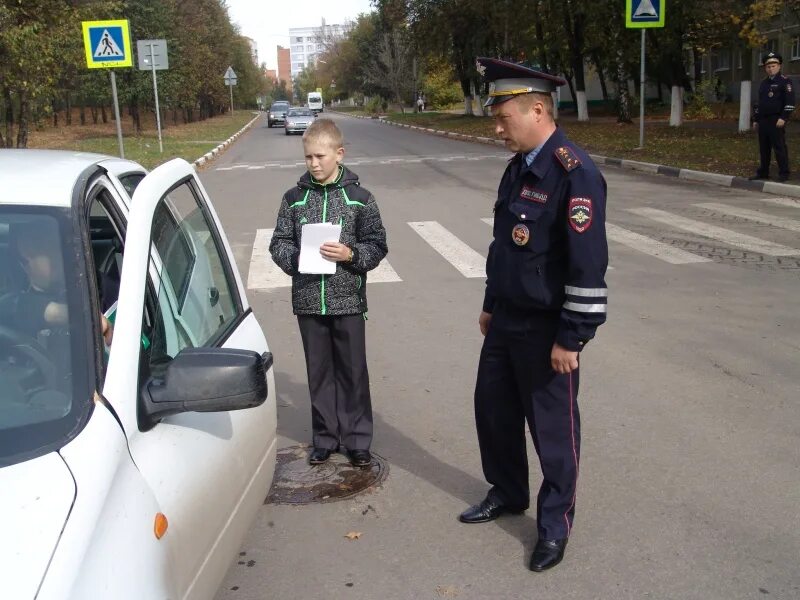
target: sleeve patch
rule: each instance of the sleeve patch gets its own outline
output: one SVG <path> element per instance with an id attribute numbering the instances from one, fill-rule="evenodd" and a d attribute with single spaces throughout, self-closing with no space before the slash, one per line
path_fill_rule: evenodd
<path id="1" fill-rule="evenodd" d="M 570 199 L 568 207 L 568 218 L 570 227 L 577 233 L 583 233 L 589 229 L 593 219 L 592 206 L 592 202 L 590 198 L 574 197 Z"/>
<path id="2" fill-rule="evenodd" d="M 787 83 L 786 87 L 786 91 L 788 92 L 792 92 L 792 87 L 791 83 Z"/>
<path id="3" fill-rule="evenodd" d="M 566 146 L 562 146 L 555 151 L 555 155 L 566 171 L 572 171 L 581 165 L 581 162 L 572 149 Z"/>

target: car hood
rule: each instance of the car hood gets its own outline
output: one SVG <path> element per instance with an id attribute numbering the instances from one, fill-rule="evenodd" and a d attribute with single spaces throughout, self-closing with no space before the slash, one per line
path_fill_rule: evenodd
<path id="1" fill-rule="evenodd" d="M 4 573 L 2 586 L 8 598 L 34 598 L 38 590 L 67 519 L 76 494 L 76 487 L 71 473 L 59 454 L 54 452 L 37 458 L 0 469 L 0 530 L 3 534 L 0 540 L 0 564 Z"/>

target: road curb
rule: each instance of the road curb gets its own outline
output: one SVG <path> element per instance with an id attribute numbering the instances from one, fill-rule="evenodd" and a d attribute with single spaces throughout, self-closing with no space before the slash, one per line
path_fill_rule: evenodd
<path id="1" fill-rule="evenodd" d="M 192 164 L 198 169 L 214 159 L 224 150 L 229 146 L 248 129 L 261 117 L 261 114 L 259 113 L 241 129 L 219 145 L 196 160 Z"/>
<path id="2" fill-rule="evenodd" d="M 611 166 L 653 174 L 679 178 L 688 181 L 707 183 L 718 186 L 792 197 L 800 199 L 800 185 L 789 184 L 762 180 L 751 181 L 745 178 L 717 173 L 701 171 L 619 158 L 590 154 L 593 161 L 599 165 Z M 461 140 L 500 146 L 504 146 L 502 140 L 444 131 L 407 124 L 395 123 L 382 117 L 369 117 L 339 112 L 330 111 L 353 118 L 375 120 L 388 125 L 416 130 L 422 132 Z"/>

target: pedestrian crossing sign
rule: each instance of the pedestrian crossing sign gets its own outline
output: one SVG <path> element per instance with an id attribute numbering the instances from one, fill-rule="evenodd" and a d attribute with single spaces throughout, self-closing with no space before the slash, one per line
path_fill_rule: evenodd
<path id="1" fill-rule="evenodd" d="M 663 28 L 665 23 L 664 17 L 666 0 L 626 0 L 626 28 Z"/>
<path id="2" fill-rule="evenodd" d="M 88 68 L 132 67 L 132 55 L 130 33 L 128 20 L 107 20 L 105 21 L 86 21 L 82 22 L 84 45 Z"/>

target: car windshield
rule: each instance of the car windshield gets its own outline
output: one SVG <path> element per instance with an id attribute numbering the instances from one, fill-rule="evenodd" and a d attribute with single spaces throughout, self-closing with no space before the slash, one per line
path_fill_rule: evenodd
<path id="1" fill-rule="evenodd" d="M 289 111 L 288 116 L 313 116 L 313 114 L 310 110 L 306 109 L 293 109 Z"/>
<path id="2" fill-rule="evenodd" d="M 285 111 L 289 109 L 289 104 L 287 103 L 281 103 L 283 104 L 276 103 L 271 106 L 270 110 L 273 111 Z"/>
<path id="3" fill-rule="evenodd" d="M 78 257 L 82 251 L 79 237 L 75 239 L 69 209 L 0 206 L 0 386 L 3 391 L 0 397 L 0 467 L 32 458 L 61 447 L 68 441 L 91 409 L 89 383 L 93 357 L 85 335 L 87 314 L 80 286 L 66 284 L 87 279 L 85 273 L 79 273 Z"/>

